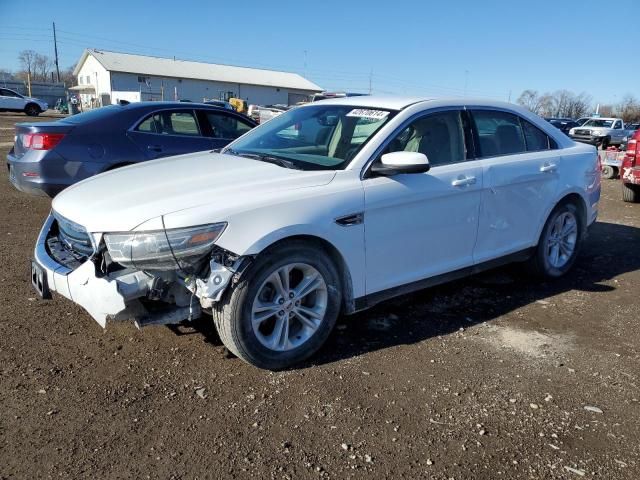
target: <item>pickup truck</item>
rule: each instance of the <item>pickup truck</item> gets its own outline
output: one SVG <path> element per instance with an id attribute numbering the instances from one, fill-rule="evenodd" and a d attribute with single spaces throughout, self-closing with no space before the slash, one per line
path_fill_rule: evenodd
<path id="1" fill-rule="evenodd" d="M 618 118 L 591 118 L 579 127 L 570 128 L 569 135 L 573 140 L 602 147 L 602 149 L 606 149 L 610 145 L 620 145 L 623 141 L 631 132 L 626 128 L 622 119 Z"/>

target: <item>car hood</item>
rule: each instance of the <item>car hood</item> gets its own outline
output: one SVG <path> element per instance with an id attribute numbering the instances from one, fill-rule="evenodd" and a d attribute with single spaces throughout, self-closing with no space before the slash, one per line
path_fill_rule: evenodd
<path id="1" fill-rule="evenodd" d="M 210 204 L 209 214 L 215 214 L 216 207 L 222 213 L 227 205 L 232 204 L 236 207 L 246 198 L 248 204 L 255 204 L 256 199 L 261 197 L 273 199 L 291 190 L 328 184 L 335 176 L 335 171 L 305 171 L 289 169 L 265 162 L 236 156 L 207 152 L 200 152 L 132 165 L 98 175 L 71 186 L 55 197 L 52 203 L 53 210 L 64 217 L 86 228 L 88 232 L 129 231 L 152 219 L 171 213 Z M 157 229 L 157 222 L 149 222 L 154 224 Z"/>

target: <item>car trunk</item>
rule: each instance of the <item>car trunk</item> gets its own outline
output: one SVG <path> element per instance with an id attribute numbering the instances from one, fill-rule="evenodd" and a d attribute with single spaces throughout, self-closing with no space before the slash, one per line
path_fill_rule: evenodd
<path id="1" fill-rule="evenodd" d="M 26 123 L 20 123 L 16 124 L 15 137 L 15 141 L 12 153 L 17 159 L 21 158 L 29 149 L 25 147 L 24 140 L 26 135 L 39 133 L 44 134 L 68 134 L 75 126 L 57 122 L 41 122 L 32 124 Z"/>

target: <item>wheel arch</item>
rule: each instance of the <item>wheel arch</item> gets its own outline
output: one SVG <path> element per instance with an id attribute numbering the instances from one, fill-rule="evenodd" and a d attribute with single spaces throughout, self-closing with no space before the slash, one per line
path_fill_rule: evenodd
<path id="1" fill-rule="evenodd" d="M 338 270 L 340 276 L 342 292 L 342 311 L 347 314 L 355 312 L 355 304 L 353 290 L 353 283 L 351 273 L 348 265 L 344 257 L 337 247 L 325 238 L 312 234 L 293 234 L 295 235 L 286 236 L 273 241 L 260 250 L 260 254 L 264 253 L 277 247 L 285 243 L 295 241 L 303 242 L 310 245 L 313 245 L 327 253 Z"/>
<path id="2" fill-rule="evenodd" d="M 543 228 L 554 209 L 559 205 L 569 203 L 574 204 L 578 210 L 578 212 L 583 230 L 583 235 L 586 231 L 588 222 L 588 215 L 587 202 L 583 194 L 577 191 L 569 191 L 563 193 L 557 201 L 546 211 L 541 224 L 538 229 L 538 233 L 536 237 L 537 241 L 539 241 Z"/>

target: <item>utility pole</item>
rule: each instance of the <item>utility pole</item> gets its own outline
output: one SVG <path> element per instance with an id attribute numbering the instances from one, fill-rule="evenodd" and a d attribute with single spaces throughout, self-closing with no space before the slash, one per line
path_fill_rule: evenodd
<path id="1" fill-rule="evenodd" d="M 508 103 L 511 103 L 511 96 L 512 92 L 513 91 L 509 90 L 508 99 Z"/>
<path id="2" fill-rule="evenodd" d="M 373 72 L 373 68 L 371 68 L 369 78 L 369 95 L 373 94 L 372 93 L 372 84 Z"/>
<path id="3" fill-rule="evenodd" d="M 58 55 L 57 44 L 56 33 L 55 22 L 53 22 L 53 31 L 54 43 L 55 61 L 57 80 L 57 82 L 60 82 L 60 77 L 59 66 Z"/>

